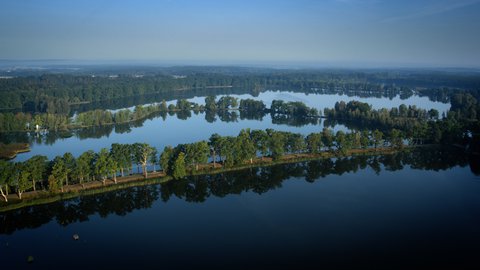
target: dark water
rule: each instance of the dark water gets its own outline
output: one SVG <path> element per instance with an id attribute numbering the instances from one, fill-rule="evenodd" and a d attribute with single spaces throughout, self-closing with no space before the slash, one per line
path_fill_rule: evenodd
<path id="1" fill-rule="evenodd" d="M 209 176 L 201 176 L 164 184 L 132 188 L 24 209 L 0 214 L 0 258 L 2 269 L 57 268 L 89 269 L 94 268 L 155 268 L 164 269 L 187 268 L 262 268 L 343 268 L 381 269 L 402 268 L 447 268 L 454 269 L 469 268 L 478 269 L 480 246 L 480 180 L 477 160 L 446 150 L 429 150 L 387 156 L 343 158 L 257 168 Z M 35 257 L 34 263 L 27 265 L 26 258 L 30 255 Z M 77 232 L 81 239 L 75 242 L 71 236 Z"/>

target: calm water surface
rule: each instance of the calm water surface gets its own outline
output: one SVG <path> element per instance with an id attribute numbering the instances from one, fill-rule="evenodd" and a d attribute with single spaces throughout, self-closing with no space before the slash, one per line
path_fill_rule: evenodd
<path id="1" fill-rule="evenodd" d="M 101 268 L 189 268 L 193 267 L 230 268 L 314 267 L 319 268 L 426 268 L 438 267 L 456 269 L 479 266 L 478 257 L 480 250 L 480 177 L 472 172 L 465 157 L 436 153 L 338 159 L 275 166 L 261 169 L 250 169 L 239 172 L 192 178 L 160 185 L 133 188 L 0 214 L 5 226 L 0 235 L 0 258 L 5 269 L 36 268 Z M 28 266 L 25 259 L 29 255 L 34 256 L 35 262 Z M 74 233 L 80 234 L 80 241 L 71 240 Z M 442 155 L 443 163 L 435 163 Z"/>
<path id="2" fill-rule="evenodd" d="M 4 141 L 31 142 L 31 152 L 20 154 L 13 161 L 24 161 L 35 155 L 46 155 L 50 160 L 58 155 L 62 155 L 66 152 L 70 152 L 77 156 L 88 150 L 97 151 L 102 148 L 110 148 L 112 143 L 124 143 L 147 142 L 161 151 L 167 145 L 173 146 L 183 143 L 189 143 L 208 139 L 214 132 L 223 136 L 232 135 L 238 135 L 239 131 L 246 128 L 257 129 L 265 129 L 270 128 L 278 130 L 300 133 L 306 135 L 313 132 L 318 132 L 323 129 L 325 120 L 320 120 L 316 123 L 310 123 L 294 126 L 283 123 L 273 122 L 269 114 L 265 115 L 262 120 L 249 120 L 238 117 L 235 121 L 229 122 L 221 121 L 218 116 L 214 122 L 205 121 L 205 113 L 193 114 L 184 121 L 174 116 L 169 116 L 165 119 L 157 117 L 143 121 L 139 124 L 132 124 L 127 127 L 104 127 L 74 132 L 72 136 L 66 138 L 53 134 L 48 138 L 35 139 L 24 134 L 2 135 L 0 140 Z M 332 108 L 337 101 L 344 101 L 359 100 L 370 103 L 373 109 L 397 107 L 401 104 L 412 105 L 428 110 L 433 108 L 445 113 L 450 108 L 450 104 L 431 101 L 426 97 L 412 96 L 406 99 L 402 99 L 398 96 L 392 98 L 382 97 L 372 97 L 368 98 L 334 94 L 308 94 L 286 91 L 264 91 L 255 96 L 248 94 L 234 94 L 230 95 L 241 99 L 252 98 L 258 100 L 262 100 L 268 107 L 275 98 L 286 101 L 301 101 L 322 111 L 324 107 Z M 205 95 L 187 99 L 193 102 L 204 104 Z M 341 124 L 333 127 L 334 132 L 339 130 L 348 131 L 349 129 Z M 175 99 L 167 103 L 176 103 Z"/>

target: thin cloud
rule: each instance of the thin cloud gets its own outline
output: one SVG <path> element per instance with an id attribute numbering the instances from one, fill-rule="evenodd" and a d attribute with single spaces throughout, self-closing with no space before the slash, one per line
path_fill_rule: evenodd
<path id="1" fill-rule="evenodd" d="M 425 17 L 444 13 L 479 3 L 480 3 L 480 0 L 467 0 L 465 1 L 458 1 L 438 4 L 426 6 L 418 10 L 411 13 L 392 17 L 382 20 L 382 22 L 393 22 Z"/>

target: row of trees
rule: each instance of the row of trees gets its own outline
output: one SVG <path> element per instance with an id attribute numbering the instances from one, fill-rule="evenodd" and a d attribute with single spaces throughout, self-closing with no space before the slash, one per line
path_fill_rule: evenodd
<path id="1" fill-rule="evenodd" d="M 426 170 L 443 170 L 458 166 L 465 167 L 470 163 L 470 168 L 476 175 L 480 175 L 479 167 L 480 162 L 471 161 L 462 151 L 453 151 L 440 148 L 430 149 L 419 148 L 412 151 L 399 152 L 391 155 L 371 156 L 362 155 L 350 157 L 315 160 L 299 163 L 280 164 L 266 167 L 256 167 L 245 170 L 198 176 L 194 178 L 177 181 L 169 181 L 160 185 L 137 186 L 132 188 L 97 194 L 96 196 L 82 196 L 75 200 L 57 201 L 49 204 L 32 206 L 28 211 L 21 209 L 2 213 L 2 226 L 0 226 L 0 234 L 10 234 L 18 230 L 31 227 L 37 227 L 50 222 L 56 222 L 61 226 L 83 221 L 94 215 L 105 217 L 111 214 L 124 215 L 136 209 L 150 208 L 156 201 L 161 200 L 166 202 L 175 197 L 188 202 L 202 202 L 214 197 L 224 197 L 230 194 L 240 194 L 244 192 L 253 192 L 257 194 L 262 194 L 278 188 L 283 182 L 293 177 L 302 178 L 309 182 L 318 181 L 330 175 L 341 175 L 368 169 L 378 174 L 383 170 L 390 171 L 402 170 L 406 166 L 417 169 Z"/>
<path id="2" fill-rule="evenodd" d="M 274 100 L 270 110 L 266 109 L 264 102 L 251 99 L 240 100 L 239 103 L 237 98 L 229 96 L 222 96 L 217 101 L 215 96 L 209 96 L 205 98 L 205 105 L 201 105 L 184 99 L 178 99 L 176 104 L 167 105 L 166 101 L 164 100 L 158 104 L 143 106 L 136 106 L 133 110 L 125 109 L 114 112 L 107 110 L 95 110 L 80 113 L 71 118 L 66 115 L 60 114 L 39 113 L 33 115 L 29 113 L 0 113 L 0 131 L 34 131 L 37 126 L 53 130 L 64 130 L 70 128 L 119 124 L 143 119 L 153 114 L 158 112 L 166 116 L 166 113 L 178 113 L 181 119 L 187 119 L 191 110 L 196 113 L 206 111 L 210 118 L 218 114 L 227 120 L 229 119 L 228 110 L 237 109 L 248 118 L 260 118 L 270 111 L 273 119 L 283 115 L 297 118 L 302 117 L 319 116 L 317 109 L 310 108 L 301 102 L 285 102 L 278 100 Z"/>
<path id="3" fill-rule="evenodd" d="M 148 174 L 147 167 L 151 163 L 155 172 L 155 165 L 158 161 L 158 154 L 156 149 L 145 143 L 136 143 L 134 144 L 112 144 L 110 151 L 104 147 L 97 154 L 91 150 L 83 153 L 76 159 L 69 151 L 62 156 L 58 156 L 50 161 L 45 156 L 37 155 L 24 162 L 9 162 L 4 160 L 0 160 L 0 193 L 6 201 L 10 190 L 14 190 L 21 200 L 22 193 L 29 190 L 35 191 L 39 186 L 43 189 L 48 189 L 52 191 L 64 190 L 64 186 L 72 184 L 83 184 L 100 179 L 104 184 L 109 176 L 117 183 L 117 175 L 125 176 L 125 171 L 133 172 L 133 164 L 137 164 L 138 168 L 142 167 L 142 173 L 146 178 Z"/>
<path id="4" fill-rule="evenodd" d="M 371 132 L 366 131 L 347 133 L 339 130 L 335 135 L 331 129 L 325 129 L 319 133 L 313 133 L 305 137 L 300 134 L 269 129 L 265 130 L 255 130 L 245 129 L 240 132 L 238 136 L 221 136 L 217 134 L 213 134 L 208 141 L 202 141 L 189 144 L 181 144 L 174 147 L 165 147 L 164 151 L 159 155 L 154 147 L 144 143 L 126 144 L 112 144 L 110 151 L 104 148 L 97 153 L 90 151 L 84 152 L 77 159 L 70 153 L 58 156 L 49 162 L 45 156 L 35 156 L 24 162 L 14 162 L 0 161 L 1 174 L 0 179 L 0 192 L 6 201 L 9 190 L 14 190 L 20 198 L 23 192 L 30 190 L 36 190 L 38 186 L 54 191 L 64 190 L 64 186 L 72 184 L 83 184 L 100 179 L 104 184 L 109 177 L 116 183 L 118 176 L 124 176 L 126 172 L 133 173 L 133 164 L 140 168 L 144 177 L 148 176 L 147 166 L 152 165 L 155 172 L 157 162 L 166 174 L 170 175 L 177 179 L 186 176 L 189 170 L 198 170 L 207 163 L 209 156 L 215 168 L 217 161 L 226 167 L 231 167 L 248 163 L 253 163 L 253 158 L 269 156 L 276 160 L 280 159 L 284 154 L 307 153 L 315 154 L 324 151 L 335 151 L 340 154 L 346 154 L 351 148 L 360 148 L 377 147 L 381 145 L 388 145 L 396 147 L 402 147 L 404 138 L 400 131 L 394 130 L 386 136 L 378 130 Z"/>

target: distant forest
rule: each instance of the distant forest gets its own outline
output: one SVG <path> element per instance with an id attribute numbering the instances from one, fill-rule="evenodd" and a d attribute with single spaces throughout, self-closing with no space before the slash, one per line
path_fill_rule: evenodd
<path id="1" fill-rule="evenodd" d="M 352 91 L 363 93 L 397 95 L 410 95 L 414 93 L 427 96 L 435 100 L 448 101 L 451 95 L 460 91 L 466 91 L 479 99 L 480 77 L 477 73 L 444 72 L 436 71 L 360 71 L 336 70 L 294 70 L 212 67 L 176 67 L 178 68 L 138 69 L 119 69 L 117 73 L 94 70 L 67 74 L 58 74 L 48 73 L 44 74 L 26 73 L 21 76 L 14 76 L 0 79 L 0 109 L 59 114 L 69 114 L 71 105 L 77 104 L 98 102 L 108 100 L 174 91 L 226 87 L 246 88 L 255 91 L 261 91 L 267 89 L 284 89 L 301 90 L 305 92 L 338 91 Z"/>

